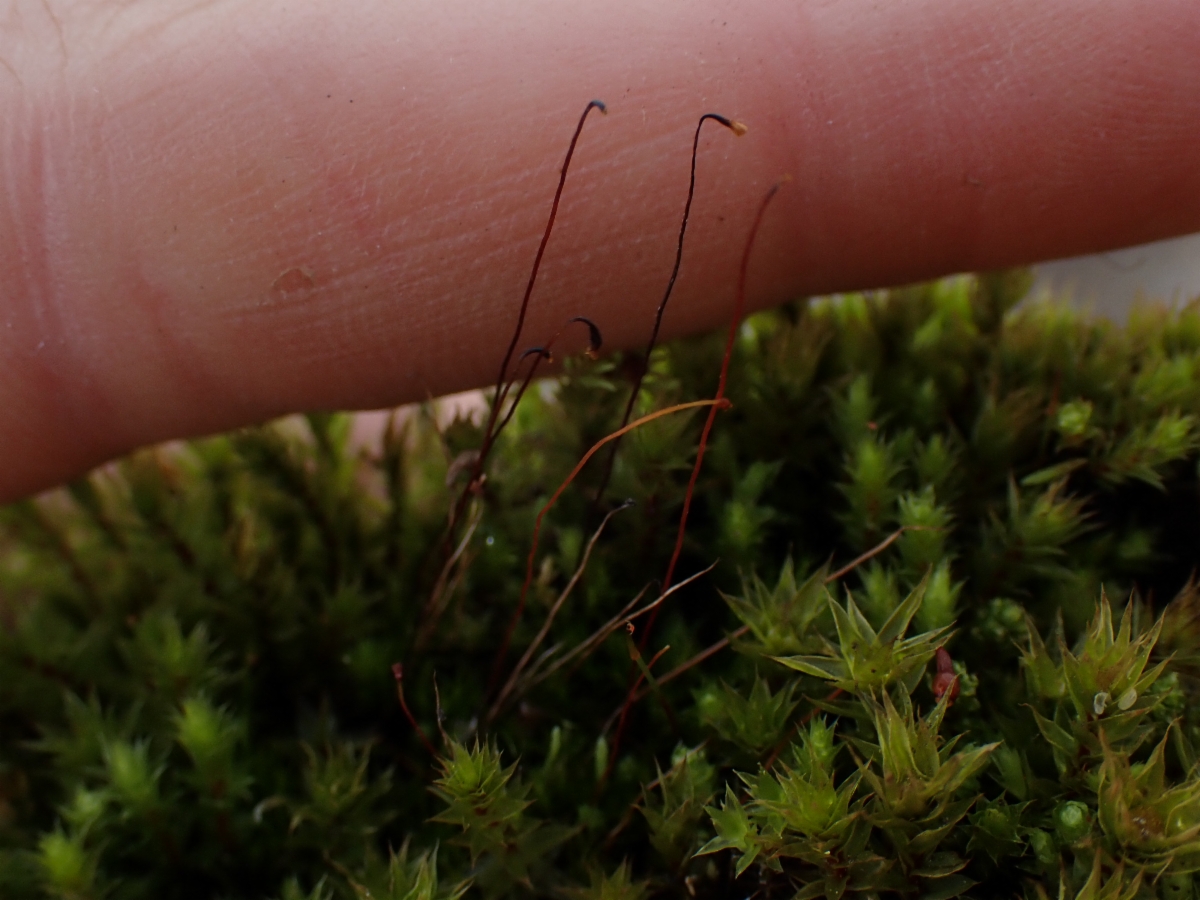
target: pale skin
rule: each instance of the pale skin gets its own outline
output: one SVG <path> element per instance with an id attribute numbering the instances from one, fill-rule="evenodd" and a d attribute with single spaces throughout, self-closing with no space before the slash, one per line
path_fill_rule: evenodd
<path id="1" fill-rule="evenodd" d="M 793 178 L 772 206 L 753 256 L 748 297 L 755 308 L 811 293 L 877 286 L 1123 246 L 1200 229 L 1200 5 L 1193 0 L 758 0 L 291 0 L 87 0 L 4 0 L 0 15 L 0 500 L 46 488 L 139 445 L 230 428 L 295 410 L 381 407 L 489 383 L 506 347 L 570 133 L 586 102 L 599 97 L 611 110 L 586 125 L 529 315 L 524 346 L 536 344 L 573 315 L 591 316 L 612 348 L 642 344 L 672 263 L 695 119 L 712 110 L 746 122 L 745 138 L 715 126 L 703 132 L 692 228 L 664 334 L 681 334 L 722 323 L 731 308 L 743 239 L 761 194 L 782 174 Z"/>

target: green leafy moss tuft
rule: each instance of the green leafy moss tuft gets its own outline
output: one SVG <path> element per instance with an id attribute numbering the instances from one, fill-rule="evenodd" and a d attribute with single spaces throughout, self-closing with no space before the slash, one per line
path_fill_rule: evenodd
<path id="1" fill-rule="evenodd" d="M 421 409 L 397 416 L 378 448 L 354 444 L 350 416 L 317 415 L 137 455 L 51 495 L 4 509 L 0 534 L 0 897 L 75 900 L 456 900 L 460 897 L 648 898 L 1189 898 L 1200 866 L 1200 595 L 1191 579 L 1200 557 L 1200 308 L 1141 308 L 1124 328 L 1055 306 L 1011 307 L 1025 289 L 1019 274 L 998 274 L 800 304 L 751 318 L 740 330 L 729 381 L 732 409 L 719 414 L 694 499 L 675 589 L 656 607 L 704 414 L 666 415 L 623 440 L 604 500 L 594 500 L 603 467 L 591 464 L 546 516 L 525 608 L 517 614 L 535 517 L 576 461 L 621 421 L 634 370 L 620 358 L 569 361 L 564 376 L 526 395 L 450 533 L 446 527 L 481 440 L 481 423 Z M 712 396 L 723 342 L 710 336 L 657 349 L 634 412 Z"/>

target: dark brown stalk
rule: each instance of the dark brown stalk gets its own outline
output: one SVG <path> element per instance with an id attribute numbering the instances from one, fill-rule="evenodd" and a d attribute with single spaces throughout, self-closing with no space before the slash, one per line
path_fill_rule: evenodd
<path id="1" fill-rule="evenodd" d="M 515 396 L 509 405 L 508 410 L 495 429 L 494 433 L 497 438 L 512 418 L 520 402 L 535 376 L 541 362 L 553 362 L 553 345 L 567 328 L 565 326 L 554 334 L 544 347 L 535 347 L 525 351 L 519 359 L 518 364 L 531 355 L 535 357 Z M 579 323 L 585 325 L 589 334 L 589 346 L 585 353 L 590 357 L 594 357 L 602 346 L 603 339 L 599 327 L 590 319 L 583 316 L 576 316 L 569 320 L 567 325 Z M 507 398 L 515 379 L 506 384 L 497 407 Z"/>
<path id="2" fill-rule="evenodd" d="M 504 416 L 500 420 L 495 429 L 495 433 L 497 437 L 506 427 L 513 416 L 517 407 L 535 376 L 539 366 L 544 361 L 549 362 L 553 361 L 553 355 L 549 344 L 544 347 L 535 347 L 525 351 L 518 360 L 518 367 L 527 357 L 534 356 L 533 360 Z M 497 408 L 507 399 L 512 387 L 516 383 L 515 379 L 506 384 L 503 392 L 498 394 L 499 402 Z"/>
<path id="3" fill-rule="evenodd" d="M 599 109 L 602 113 L 606 113 L 606 106 L 601 100 L 591 100 L 581 115 L 571 139 L 560 172 L 560 176 L 546 225 L 535 258 L 523 297 L 514 331 L 507 350 L 503 358 L 496 381 L 496 392 L 491 405 L 478 458 L 465 488 L 452 513 L 448 528 L 452 532 L 461 514 L 467 498 L 481 473 L 487 456 L 495 441 L 502 394 L 509 379 L 508 369 L 521 337 L 532 293 L 544 254 L 553 229 L 569 168 L 580 136 L 587 118 L 593 109 Z"/>
<path id="4" fill-rule="evenodd" d="M 663 318 L 680 270 L 685 236 L 689 221 L 691 207 L 694 200 L 699 138 L 705 121 L 712 120 L 724 126 L 738 136 L 744 135 L 748 129 L 744 124 L 715 113 L 708 113 L 701 116 L 695 128 L 692 151 L 689 186 L 677 242 L 676 254 L 672 271 L 662 299 L 657 308 L 651 335 L 639 366 L 637 375 L 622 418 L 621 427 L 628 423 L 650 363 L 651 356 L 657 344 Z M 620 440 L 612 445 L 593 502 L 600 502 L 609 482 Z"/>
<path id="5" fill-rule="evenodd" d="M 491 682 L 493 687 L 497 681 L 513 635 L 524 609 L 532 580 L 541 527 L 545 516 L 582 469 L 603 446 L 631 431 L 663 416 L 696 408 L 717 405 L 730 405 L 728 400 L 702 400 L 670 406 L 646 415 L 597 441 L 578 462 L 537 515 L 528 556 L 525 578 L 522 585 L 519 602 L 510 622 L 501 646 L 494 661 Z"/>
<path id="6" fill-rule="evenodd" d="M 760 203 L 745 245 L 740 267 L 737 291 L 718 382 L 717 394 L 701 433 L 696 458 L 685 494 L 674 548 L 663 582 L 664 591 L 670 588 L 676 566 L 681 552 L 692 499 L 718 406 L 729 403 L 724 396 L 730 363 L 738 329 L 744 314 L 747 276 L 751 253 L 767 209 L 781 186 L 781 182 L 776 182 L 767 192 Z M 614 756 L 620 748 L 629 709 L 634 702 L 641 681 L 640 677 L 631 684 L 621 711 L 612 749 Z M 643 651 L 648 643 L 651 630 L 662 607 L 652 613 L 644 631 L 639 646 Z"/>
<path id="7" fill-rule="evenodd" d="M 677 738 L 682 740 L 682 735 L 675 713 L 649 668 L 642 658 L 641 651 L 633 640 L 635 627 L 631 621 L 626 624 L 628 646 L 630 658 L 641 671 L 641 676 L 647 681 L 654 692 Z M 653 658 L 651 665 L 670 649 L 670 645 L 665 645 Z"/>
<path id="8" fill-rule="evenodd" d="M 742 257 L 735 306 L 731 319 L 721 367 L 715 400 L 720 401 L 724 399 L 730 364 L 738 330 L 745 310 L 747 273 L 752 249 L 767 209 L 782 184 L 776 182 L 768 191 L 763 198 L 756 214 Z M 702 465 L 710 433 L 715 420 L 715 413 L 718 407 L 714 405 L 710 409 L 699 440 L 696 458 L 685 495 L 674 548 L 664 579 L 664 589 L 670 587 L 678 560 L 681 553 L 689 513 L 694 491 Z M 647 633 L 653 624 L 653 617 L 647 627 Z M 643 643 L 649 635 L 643 634 Z"/>

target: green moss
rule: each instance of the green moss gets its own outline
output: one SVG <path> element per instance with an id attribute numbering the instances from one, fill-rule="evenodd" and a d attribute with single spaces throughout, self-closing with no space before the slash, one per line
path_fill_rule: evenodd
<path id="1" fill-rule="evenodd" d="M 349 417 L 320 415 L 138 455 L 49 496 L 3 510 L 0 538 L 0 895 L 6 898 L 260 898 L 655 897 L 1191 897 L 1200 860 L 1199 600 L 1189 579 L 1200 560 L 1200 309 L 1141 309 L 1124 328 L 1055 306 L 1010 309 L 1025 287 L 1019 274 L 1000 274 L 799 304 L 751 318 L 737 341 L 728 394 L 698 484 L 676 582 L 716 564 L 625 629 L 626 615 L 654 601 L 669 559 L 703 414 L 669 415 L 623 440 L 605 499 L 594 501 L 602 467 L 590 465 L 546 517 L 526 608 L 514 624 L 535 516 L 578 458 L 619 423 L 630 385 L 620 359 L 570 361 L 558 382 L 529 394 L 487 463 L 487 479 L 449 537 L 445 525 L 481 436 L 478 422 L 437 423 L 428 408 L 407 416 L 372 450 L 351 444 Z M 712 395 L 723 341 L 708 336 L 658 349 L 637 404 L 642 412 Z"/>

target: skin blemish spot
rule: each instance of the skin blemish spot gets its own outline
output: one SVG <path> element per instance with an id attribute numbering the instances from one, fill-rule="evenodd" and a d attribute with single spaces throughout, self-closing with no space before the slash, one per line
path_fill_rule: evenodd
<path id="1" fill-rule="evenodd" d="M 315 287 L 315 280 L 313 272 L 308 267 L 291 267 L 281 273 L 272 283 L 269 293 L 274 297 L 285 297 L 300 291 L 306 291 Z"/>

